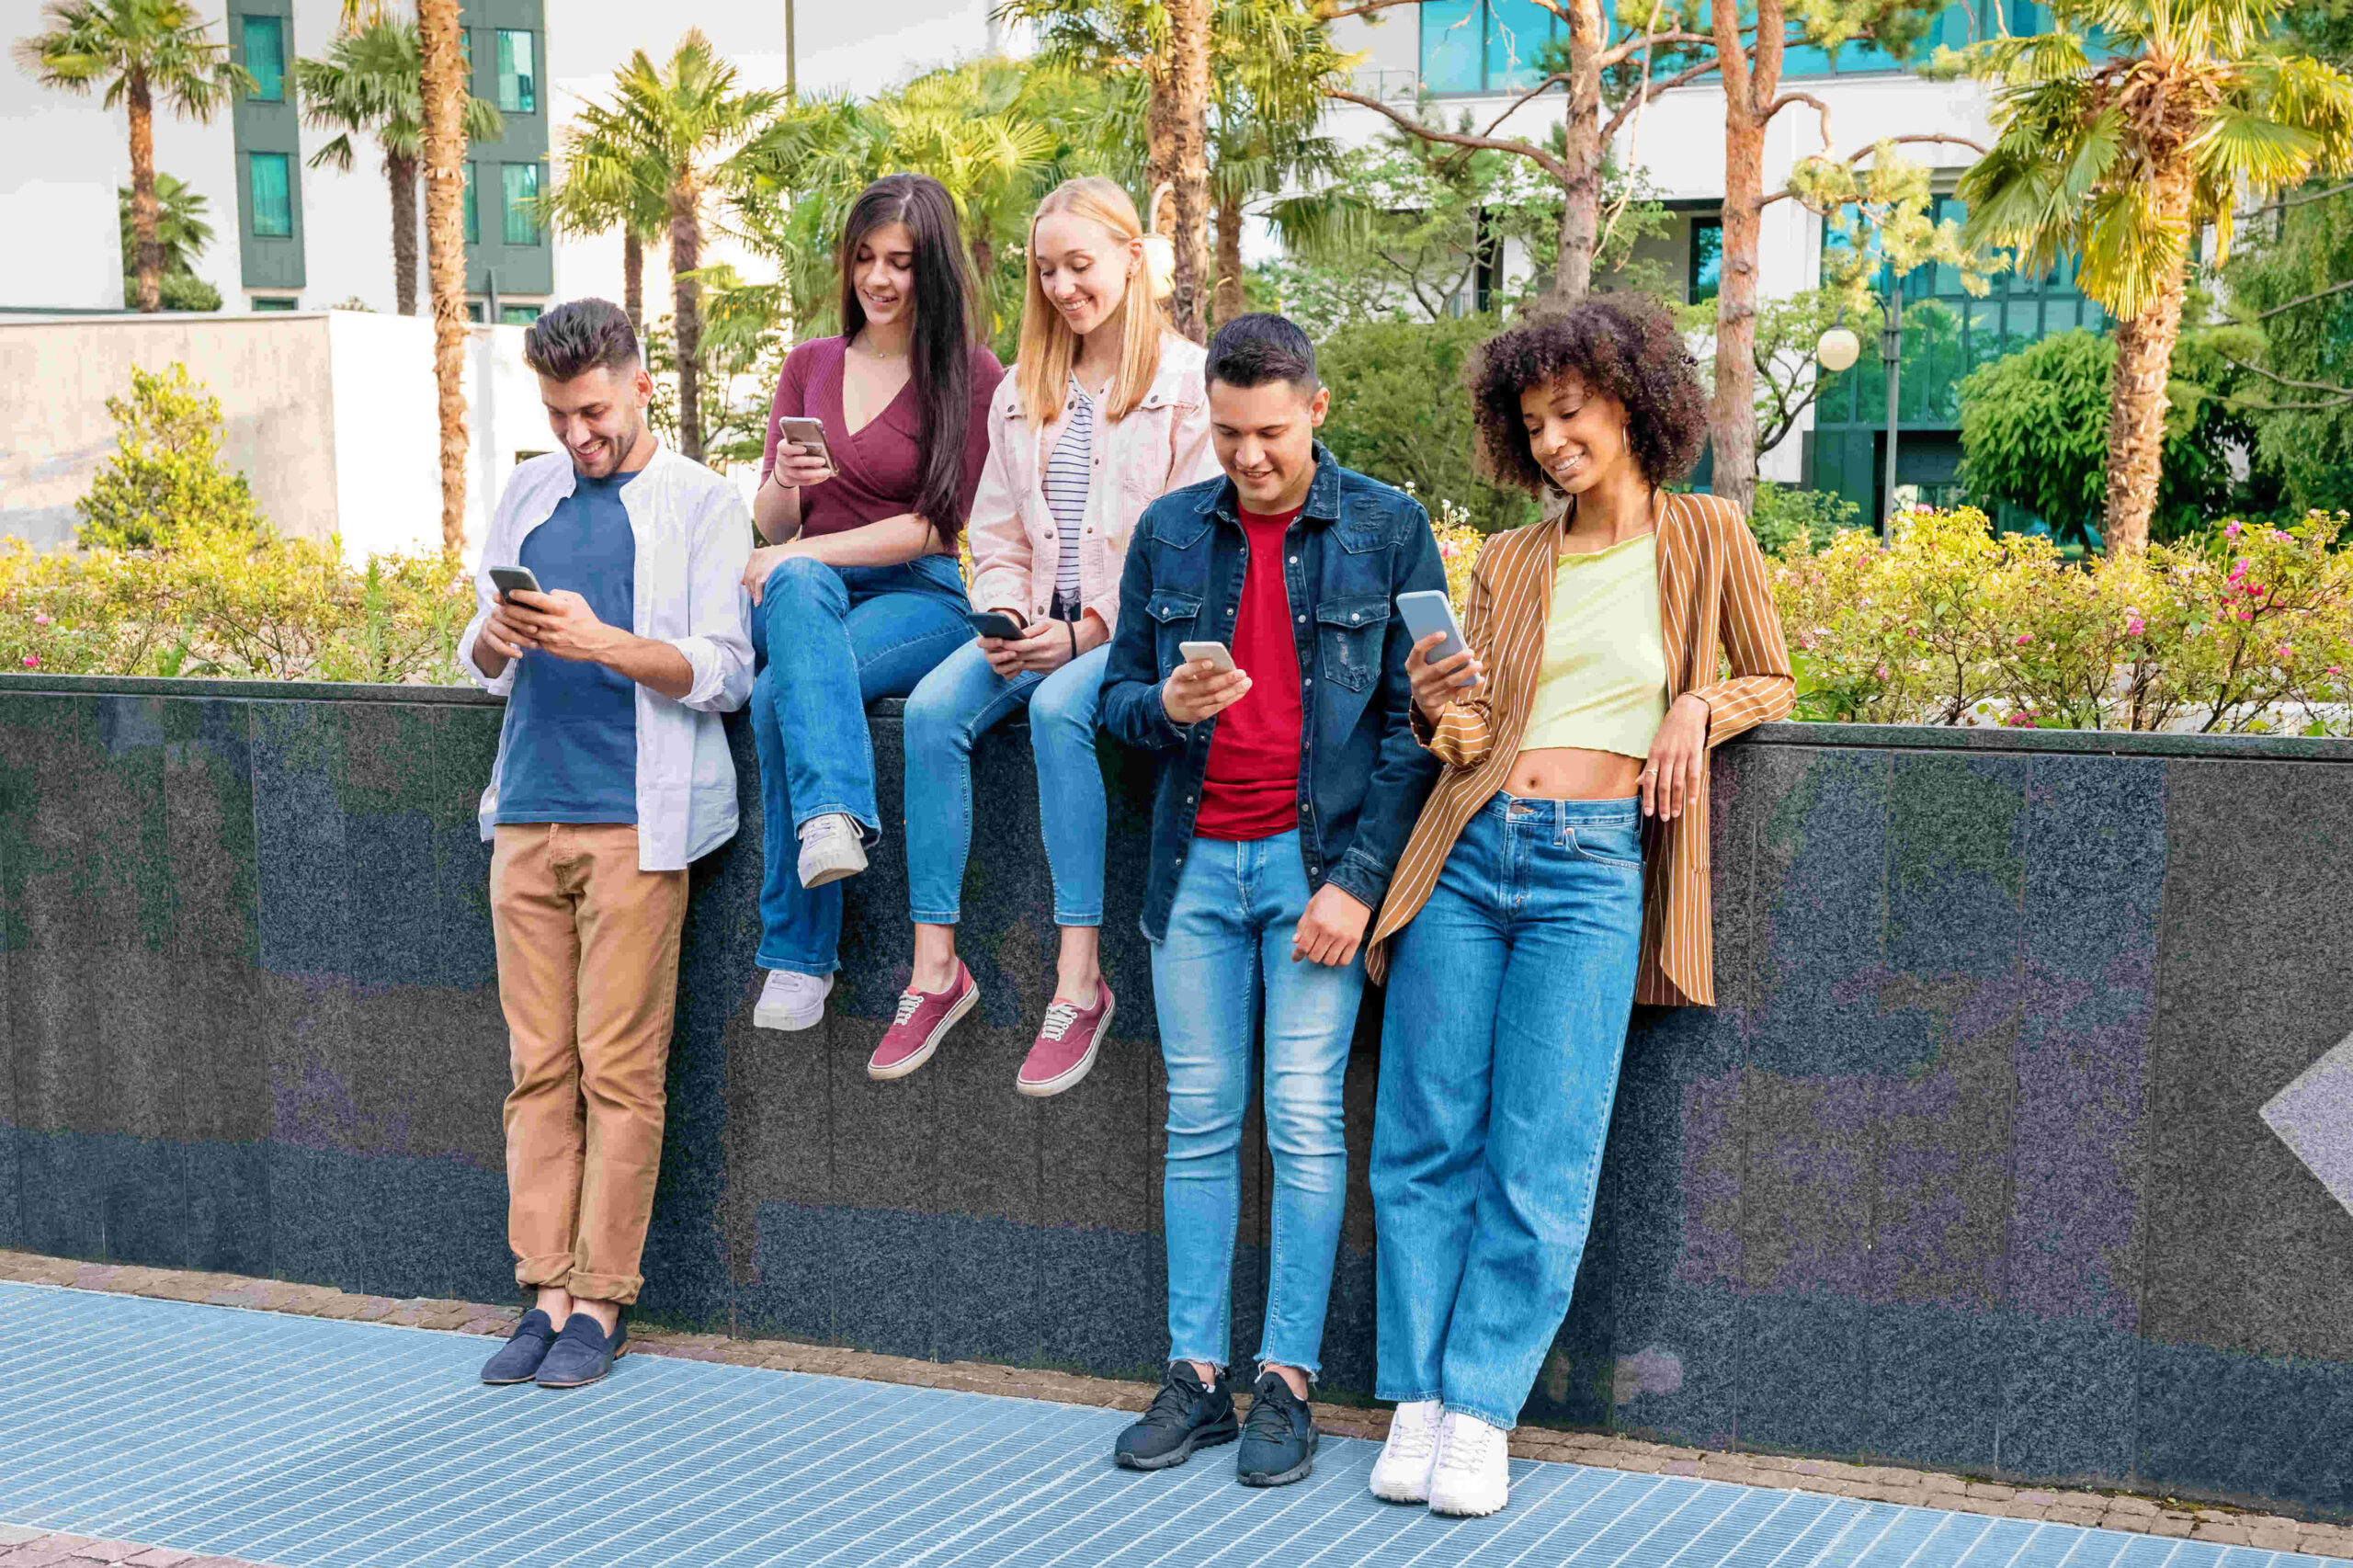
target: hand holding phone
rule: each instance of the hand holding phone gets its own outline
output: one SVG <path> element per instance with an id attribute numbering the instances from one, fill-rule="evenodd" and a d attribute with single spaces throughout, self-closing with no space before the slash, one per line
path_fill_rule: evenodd
<path id="1" fill-rule="evenodd" d="M 779 416 L 779 445 L 772 476 L 781 483 L 802 486 L 818 484 L 832 477 L 834 470 L 822 421 L 813 417 Z"/>
<path id="2" fill-rule="evenodd" d="M 1026 627 L 1012 616 L 1001 610 L 971 611 L 965 618 L 978 637 L 1017 642 L 1025 635 Z"/>
<path id="3" fill-rule="evenodd" d="M 530 629 L 517 613 L 520 607 L 514 605 L 510 596 L 517 592 L 542 593 L 534 574 L 519 565 L 512 567 L 490 567 L 487 573 L 499 594 L 480 633 L 479 642 L 502 661 L 512 662 L 539 645 Z"/>
<path id="4" fill-rule="evenodd" d="M 1483 680 L 1483 665 L 1470 652 L 1447 595 L 1432 589 L 1401 594 L 1395 603 L 1415 643 L 1405 664 L 1415 704 L 1433 723 L 1447 704 Z"/>
<path id="5" fill-rule="evenodd" d="M 1180 643 L 1179 650 L 1185 660 L 1165 680 L 1160 689 L 1164 709 L 1174 722 L 1187 726 L 1215 715 L 1247 694 L 1251 678 L 1235 665 L 1230 652 L 1222 642 L 1188 642 Z"/>
<path id="6" fill-rule="evenodd" d="M 494 566 L 488 569 L 488 574 L 494 585 L 498 589 L 502 601 L 517 591 L 540 593 L 543 591 L 535 575 L 529 568 L 517 565 L 510 567 Z"/>

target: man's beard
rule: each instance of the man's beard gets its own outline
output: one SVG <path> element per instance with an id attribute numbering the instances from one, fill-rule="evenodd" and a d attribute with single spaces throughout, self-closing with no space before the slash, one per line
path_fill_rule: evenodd
<path id="1" fill-rule="evenodd" d="M 588 477 L 608 477 L 620 472 L 645 437 L 647 429 L 645 421 L 639 417 L 624 429 L 606 437 L 607 450 L 610 464 L 599 474 L 592 474 L 583 467 L 575 454 L 574 460 L 575 472 Z"/>

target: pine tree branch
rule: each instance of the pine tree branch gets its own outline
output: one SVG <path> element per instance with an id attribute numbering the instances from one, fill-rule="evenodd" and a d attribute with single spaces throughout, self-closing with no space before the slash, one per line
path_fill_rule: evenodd
<path id="1" fill-rule="evenodd" d="M 2328 383 L 2296 380 L 2239 359 L 2226 352 L 2216 350 L 2217 356 L 2232 366 L 2288 388 L 2330 394 L 2330 401 L 2319 403 L 2281 405 L 2248 403 L 2243 405 L 2265 411 L 2305 411 L 2333 408 L 2353 403 L 2353 389 Z"/>
<path id="2" fill-rule="evenodd" d="M 1422 139 L 1471 149 L 1500 151 L 1530 159 L 1557 179 L 1566 183 L 1569 175 L 1565 164 L 1543 148 L 1528 142 L 1447 131 L 1404 116 L 1385 104 L 1347 90 L 1325 88 L 1325 97 L 1375 110 L 1409 133 Z"/>
<path id="3" fill-rule="evenodd" d="M 1968 138 L 1940 133 L 1910 133 L 1881 138 L 1848 155 L 1842 161 L 1851 165 L 1872 153 L 1880 143 L 1913 143 L 1928 142 L 1953 143 L 1968 147 L 1984 156 L 1987 150 L 1979 143 Z M 1789 187 L 1784 188 L 1758 199 L 1759 209 L 1793 195 Z"/>
<path id="4" fill-rule="evenodd" d="M 2293 309 L 2353 290 L 2353 279 L 2347 279 L 2272 307 L 2245 319 L 2255 322 L 2262 321 Z"/>
<path id="5" fill-rule="evenodd" d="M 1548 77 L 1511 102 L 1481 134 L 1492 136 L 1504 121 L 1531 100 L 1556 85 L 1566 84 L 1570 79 L 1568 73 L 1560 73 Z"/>
<path id="6" fill-rule="evenodd" d="M 1607 147 L 1631 116 L 1661 94 L 1685 85 L 1718 68 L 1719 62 L 1711 56 L 1660 82 L 1645 85 L 1619 108 L 1603 128 L 1600 141 Z"/>

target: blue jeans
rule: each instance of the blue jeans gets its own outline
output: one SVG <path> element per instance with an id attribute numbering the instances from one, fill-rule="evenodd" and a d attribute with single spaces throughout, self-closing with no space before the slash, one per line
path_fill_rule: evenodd
<path id="1" fill-rule="evenodd" d="M 972 825 L 971 753 L 978 735 L 1027 704 L 1040 801 L 1044 843 L 1053 883 L 1055 923 L 1064 927 L 1101 925 L 1108 807 L 1096 742 L 1096 715 L 1109 649 L 1101 646 L 1048 674 L 1025 671 L 1008 679 L 995 673 L 977 642 L 967 642 L 924 678 L 906 707 L 904 738 L 907 778 L 925 786 L 906 792 L 906 824 L 912 919 L 926 925 L 956 925 Z"/>
<path id="2" fill-rule="evenodd" d="M 1378 1240 L 1378 1397 L 1403 1402 L 1433 1399 L 1498 1427 L 1513 1427 L 1566 1312 L 1586 1238 L 1635 987 L 1643 908 L 1642 849 L 1636 801 L 1520 801 L 1500 794 L 1472 817 L 1449 855 L 1431 899 L 1395 939 L 1387 998 L 1370 1172 Z"/>
<path id="3" fill-rule="evenodd" d="M 1316 1373 L 1347 1187 L 1342 1086 L 1364 980 L 1361 959 L 1338 969 L 1290 959 L 1294 930 L 1311 897 L 1296 830 L 1256 842 L 1188 841 L 1164 939 L 1153 944 L 1152 965 L 1169 1099 L 1164 1194 L 1172 1359 L 1228 1365 L 1232 1269 L 1241 1210 L 1240 1152 L 1260 992 L 1264 993 L 1264 1119 L 1273 1165 L 1268 1300 L 1259 1359 Z"/>
<path id="4" fill-rule="evenodd" d="M 789 558 L 769 574 L 751 622 L 752 642 L 761 663 L 750 704 L 764 804 L 761 968 L 823 975 L 836 970 L 844 889 L 838 881 L 813 891 L 800 884 L 797 829 L 816 815 L 845 812 L 860 824 L 870 845 L 881 838 L 867 705 L 882 698 L 904 695 L 971 633 L 960 570 L 952 557 L 934 554 L 896 566 L 836 568 L 801 557 Z"/>

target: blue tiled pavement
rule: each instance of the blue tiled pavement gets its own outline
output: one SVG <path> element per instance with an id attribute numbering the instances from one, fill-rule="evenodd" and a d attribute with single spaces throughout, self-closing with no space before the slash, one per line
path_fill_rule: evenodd
<path id="1" fill-rule="evenodd" d="M 1566 1465 L 1516 1461 L 1512 1506 L 1493 1520 L 1450 1521 L 1375 1502 L 1365 1490 L 1373 1445 L 1328 1439 L 1309 1483 L 1271 1492 L 1236 1486 L 1228 1449 L 1158 1476 L 1116 1471 L 1107 1454 L 1125 1413 L 650 1357 L 627 1358 L 605 1383 L 577 1392 L 483 1388 L 473 1375 L 492 1345 L 479 1337 L 0 1283 L 0 1521 L 303 1568 L 605 1565 L 747 1568 L 752 1564 L 1188 1568 L 1372 1568 L 1575 1564 L 1577 1568 L 2321 1568 L 2314 1558 Z"/>

